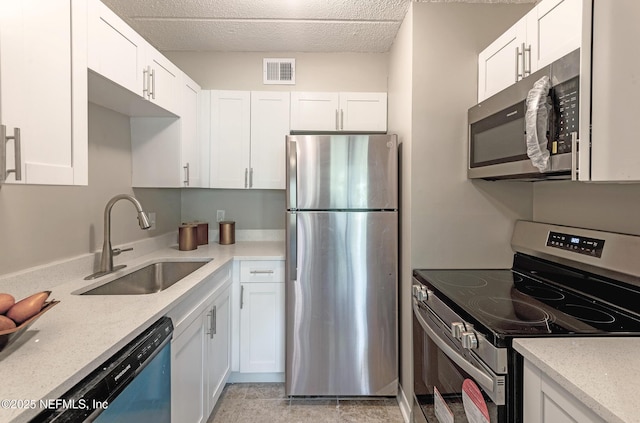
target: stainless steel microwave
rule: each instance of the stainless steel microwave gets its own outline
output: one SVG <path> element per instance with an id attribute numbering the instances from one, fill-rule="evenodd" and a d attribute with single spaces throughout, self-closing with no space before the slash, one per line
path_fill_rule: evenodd
<path id="1" fill-rule="evenodd" d="M 535 180 L 542 179 L 570 179 L 576 162 L 579 121 L 579 86 L 580 50 L 578 49 L 471 108 L 468 112 L 469 133 L 468 166 L 468 177 L 493 180 L 502 179 Z M 537 93 L 540 98 L 534 98 Z"/>

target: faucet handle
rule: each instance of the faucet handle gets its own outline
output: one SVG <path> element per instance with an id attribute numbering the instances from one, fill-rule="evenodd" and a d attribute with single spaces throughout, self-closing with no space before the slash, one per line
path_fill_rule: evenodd
<path id="1" fill-rule="evenodd" d="M 118 248 L 112 249 L 112 255 L 115 256 L 119 255 L 123 252 L 128 251 L 132 251 L 133 249 L 133 247 L 128 248 L 122 249 Z"/>

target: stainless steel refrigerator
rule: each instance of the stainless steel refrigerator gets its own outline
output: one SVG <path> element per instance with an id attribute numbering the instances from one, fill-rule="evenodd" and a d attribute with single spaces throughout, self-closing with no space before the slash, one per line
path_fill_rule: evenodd
<path id="1" fill-rule="evenodd" d="M 398 149 L 396 135 L 292 135 L 287 137 L 287 161 L 286 342 L 286 394 L 293 396 L 396 396 L 398 380 L 398 279 Z"/>

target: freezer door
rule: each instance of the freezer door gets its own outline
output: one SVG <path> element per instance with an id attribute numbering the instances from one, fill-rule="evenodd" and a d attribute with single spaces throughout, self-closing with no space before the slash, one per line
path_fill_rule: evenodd
<path id="1" fill-rule="evenodd" d="M 334 210 L 355 209 L 396 210 L 398 202 L 398 168 L 397 139 L 396 135 L 296 135 L 287 137 L 287 192 L 288 210 Z"/>
<path id="2" fill-rule="evenodd" d="M 320 395 L 360 395 L 395 396 L 397 392 L 398 372 L 397 297 L 397 212 L 288 212 L 287 272 L 286 293 L 286 394 L 295 396 Z"/>

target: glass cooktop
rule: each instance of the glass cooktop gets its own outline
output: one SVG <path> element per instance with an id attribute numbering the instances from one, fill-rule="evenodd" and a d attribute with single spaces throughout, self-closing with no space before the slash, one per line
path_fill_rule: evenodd
<path id="1" fill-rule="evenodd" d="M 419 281 L 435 291 L 436 295 L 465 318 L 486 328 L 500 338 L 520 336 L 541 336 L 545 334 L 579 334 L 640 333 L 640 317 L 632 312 L 614 306 L 606 301 L 601 301 L 589 295 L 542 280 L 535 279 L 523 273 L 509 269 L 502 270 L 415 270 L 414 275 Z"/>

